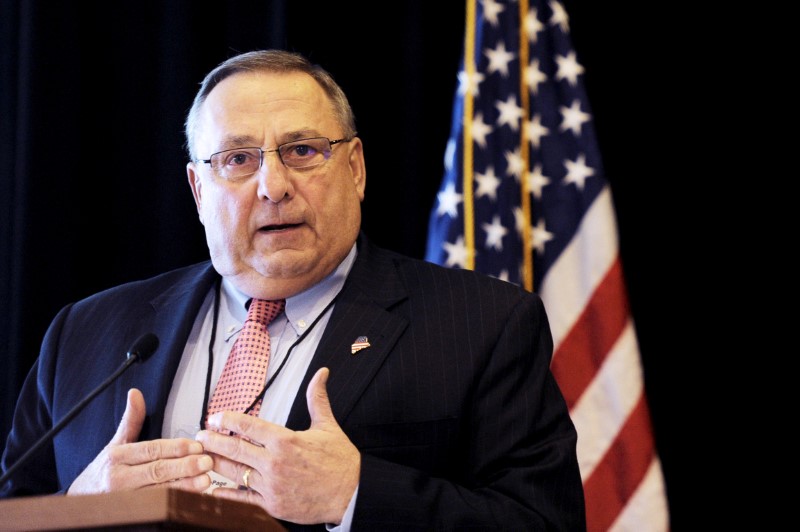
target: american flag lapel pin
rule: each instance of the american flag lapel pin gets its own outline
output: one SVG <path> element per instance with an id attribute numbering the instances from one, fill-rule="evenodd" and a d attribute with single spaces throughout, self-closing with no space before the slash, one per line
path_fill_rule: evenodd
<path id="1" fill-rule="evenodd" d="M 368 347 L 371 345 L 368 340 L 367 336 L 359 336 L 354 342 L 351 346 L 351 354 L 355 354 L 359 351 Z"/>

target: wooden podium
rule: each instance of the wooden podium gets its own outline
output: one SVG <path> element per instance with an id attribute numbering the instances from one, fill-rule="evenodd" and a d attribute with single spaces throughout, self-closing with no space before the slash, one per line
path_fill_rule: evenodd
<path id="1" fill-rule="evenodd" d="M 284 527 L 258 506 L 175 489 L 155 488 L 105 494 L 72 496 L 58 495 L 34 496 L 0 500 L 0 531 L 81 530 L 93 529 L 100 530 L 153 531 L 157 530 L 204 531 L 285 531 Z"/>

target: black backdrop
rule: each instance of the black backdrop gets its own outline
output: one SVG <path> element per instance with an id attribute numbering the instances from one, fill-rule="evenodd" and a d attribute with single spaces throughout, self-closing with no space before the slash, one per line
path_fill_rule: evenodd
<path id="1" fill-rule="evenodd" d="M 2 362 L 0 436 L 4 443 L 19 386 L 33 361 L 49 321 L 64 304 L 111 286 L 207 258 L 207 249 L 185 176 L 182 122 L 200 81 L 209 69 L 236 52 L 274 46 L 303 52 L 332 72 L 350 97 L 364 144 L 368 173 L 367 198 L 363 206 L 363 229 L 379 244 L 414 256 L 423 257 L 428 217 L 440 180 L 463 37 L 464 9 L 463 1 L 268 1 L 192 2 L 188 0 L 94 2 L 0 1 L 0 340 Z M 665 106 L 642 107 L 661 76 L 657 57 L 636 55 L 652 49 L 659 37 L 651 20 L 631 2 L 611 3 L 565 1 L 578 58 L 586 68 L 585 80 L 618 217 L 622 258 L 645 368 L 645 382 L 667 483 L 674 530 L 684 518 L 688 481 L 678 462 L 682 416 L 671 395 L 677 377 L 675 324 L 666 319 L 665 301 L 680 289 L 675 273 L 664 275 L 677 237 L 663 229 L 672 188 L 653 188 L 656 177 L 669 172 L 661 147 L 652 140 L 669 112 Z"/>

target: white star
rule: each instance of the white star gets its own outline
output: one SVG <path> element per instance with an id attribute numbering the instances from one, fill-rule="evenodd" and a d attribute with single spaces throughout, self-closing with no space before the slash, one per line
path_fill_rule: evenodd
<path id="1" fill-rule="evenodd" d="M 491 200 L 496 200 L 497 189 L 502 181 L 496 177 L 494 168 L 491 164 L 487 169 L 485 173 L 476 173 L 475 179 L 478 185 L 475 194 L 476 199 L 487 195 Z"/>
<path id="2" fill-rule="evenodd" d="M 534 165 L 533 171 L 528 173 L 528 186 L 530 191 L 536 199 L 541 199 L 542 188 L 550 183 L 550 179 L 543 175 L 542 170 L 542 166 L 539 162 Z"/>
<path id="3" fill-rule="evenodd" d="M 505 10 L 505 6 L 493 0 L 482 0 L 483 8 L 483 16 L 492 26 L 497 27 L 498 23 L 498 15 Z"/>
<path id="4" fill-rule="evenodd" d="M 528 223 L 528 219 L 525 216 L 523 211 L 521 207 L 515 207 L 513 212 L 515 220 L 515 229 L 518 235 L 522 236 L 525 225 Z"/>
<path id="5" fill-rule="evenodd" d="M 448 183 L 444 191 L 438 192 L 437 197 L 439 204 L 437 211 L 437 215 L 440 216 L 447 214 L 452 218 L 456 218 L 458 214 L 458 205 L 462 200 L 463 196 L 455 191 L 455 187 L 453 183 Z"/>
<path id="6" fill-rule="evenodd" d="M 560 126 L 560 131 L 572 130 L 575 135 L 580 137 L 581 133 L 581 127 L 583 123 L 587 122 L 592 118 L 589 114 L 580 110 L 580 100 L 574 100 L 570 108 L 567 108 L 561 105 L 560 109 L 562 116 L 562 122 Z"/>
<path id="7" fill-rule="evenodd" d="M 560 2 L 555 1 L 551 1 L 550 4 L 552 11 L 552 16 L 550 20 L 550 24 L 555 25 L 559 25 L 564 33 L 569 33 L 569 18 L 563 6 Z"/>
<path id="8" fill-rule="evenodd" d="M 518 277 L 520 280 L 519 285 L 522 285 L 526 276 L 525 265 L 523 260 L 520 260 L 517 265 L 517 273 Z M 531 245 L 527 251 L 529 252 L 532 248 L 532 246 Z"/>
<path id="9" fill-rule="evenodd" d="M 446 266 L 451 267 L 457 266 L 461 268 L 466 268 L 468 251 L 465 245 L 463 236 L 459 236 L 455 243 L 443 242 L 442 246 L 446 253 L 447 253 Z"/>
<path id="10" fill-rule="evenodd" d="M 541 119 L 541 115 L 537 113 L 533 115 L 532 120 L 525 123 L 526 133 L 532 146 L 537 150 L 540 146 L 542 137 L 549 134 L 549 128 L 542 125 Z"/>
<path id="11" fill-rule="evenodd" d="M 473 120 L 471 128 L 473 141 L 482 148 L 486 148 L 486 136 L 492 132 L 492 127 L 484 122 L 483 117 L 481 112 L 478 112 Z"/>
<path id="12" fill-rule="evenodd" d="M 491 224 L 483 223 L 482 227 L 487 234 L 485 248 L 493 248 L 498 251 L 502 251 L 502 239 L 509 231 L 502 225 L 499 215 L 495 215 Z"/>
<path id="13" fill-rule="evenodd" d="M 498 101 L 494 104 L 500 113 L 497 120 L 497 126 L 500 127 L 507 124 L 513 131 L 518 131 L 520 122 L 523 115 L 523 111 L 521 107 L 517 105 L 516 98 L 513 94 L 510 94 L 505 102 Z"/>
<path id="14" fill-rule="evenodd" d="M 544 25 L 539 20 L 537 10 L 535 8 L 529 9 L 524 22 L 526 32 L 529 40 L 531 44 L 537 43 L 538 33 L 544 29 Z"/>
<path id="15" fill-rule="evenodd" d="M 553 239 L 553 234 L 549 232 L 545 229 L 545 222 L 543 218 L 532 228 L 533 238 L 533 245 L 537 252 L 543 253 L 545 245 L 547 242 Z"/>
<path id="16" fill-rule="evenodd" d="M 573 87 L 577 85 L 577 77 L 584 73 L 584 67 L 578 63 L 575 52 L 571 51 L 567 57 L 557 56 L 555 58 L 558 65 L 558 69 L 556 75 L 557 80 L 567 79 L 569 83 Z"/>
<path id="17" fill-rule="evenodd" d="M 444 165 L 446 170 L 450 171 L 453 167 L 454 160 L 456 152 L 456 141 L 451 138 L 447 141 L 444 157 Z"/>
<path id="18" fill-rule="evenodd" d="M 507 165 L 506 175 L 513 176 L 518 182 L 525 168 L 525 163 L 521 156 L 521 151 L 518 146 L 513 153 L 508 151 L 504 153 Z"/>
<path id="19" fill-rule="evenodd" d="M 547 76 L 540 68 L 539 59 L 534 59 L 529 65 L 525 72 L 526 84 L 533 95 L 538 95 L 538 85 L 547 81 Z"/>
<path id="20" fill-rule="evenodd" d="M 547 232 L 544 228 L 544 219 L 542 219 L 536 227 L 528 225 L 528 228 L 531 234 L 531 242 L 529 243 L 530 249 L 534 248 L 543 250 L 545 243 L 553 238 L 552 233 Z M 514 210 L 515 224 L 515 230 L 521 239 L 523 236 L 523 231 L 528 222 L 521 207 L 516 207 Z M 521 276 L 522 278 L 522 271 L 520 271 Z"/>
<path id="21" fill-rule="evenodd" d="M 508 63 L 513 60 L 517 55 L 506 50 L 504 42 L 500 41 L 495 49 L 488 49 L 483 53 L 489 58 L 489 63 L 486 69 L 488 73 L 500 72 L 503 77 L 507 77 L 509 73 L 508 70 Z"/>
<path id="22" fill-rule="evenodd" d="M 593 168 L 586 166 L 586 158 L 584 154 L 580 154 L 576 161 L 565 160 L 564 163 L 567 169 L 567 173 L 563 180 L 564 184 L 575 183 L 578 189 L 582 191 L 583 190 L 586 178 L 587 178 L 595 174 L 595 170 Z"/>
<path id="23" fill-rule="evenodd" d="M 480 71 L 473 71 L 470 76 L 464 69 L 458 73 L 458 82 L 459 80 L 458 93 L 462 96 L 468 92 L 474 97 L 478 96 L 480 83 L 486 78 Z"/>

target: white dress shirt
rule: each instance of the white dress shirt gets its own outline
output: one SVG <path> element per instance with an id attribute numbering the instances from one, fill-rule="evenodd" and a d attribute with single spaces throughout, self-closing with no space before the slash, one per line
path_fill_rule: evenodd
<path id="1" fill-rule="evenodd" d="M 259 418 L 284 426 L 294 400 L 332 312 L 329 306 L 340 291 L 355 259 L 356 245 L 332 273 L 315 286 L 286 300 L 285 312 L 275 318 L 267 327 L 272 341 L 267 373 L 267 382 L 273 377 L 283 361 L 289 356 L 275 381 L 266 391 L 259 414 Z M 215 325 L 214 304 L 216 293 L 215 287 L 208 294 L 198 314 L 186 345 L 169 395 L 162 427 L 162 435 L 169 438 L 182 437 L 193 438 L 200 429 L 200 421 L 205 415 L 203 405 L 209 366 L 209 346 Z M 250 298 L 239 291 L 227 280 L 221 282 L 220 299 L 213 350 L 209 398 L 212 394 L 229 354 L 247 315 L 245 304 Z M 212 472 L 212 489 L 222 486 L 236 487 L 236 483 Z M 346 515 L 347 524 L 352 516 L 356 495 L 354 494 Z M 327 527 L 331 530 L 346 530 L 348 527 Z"/>

